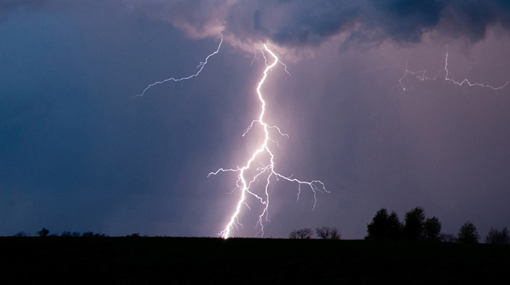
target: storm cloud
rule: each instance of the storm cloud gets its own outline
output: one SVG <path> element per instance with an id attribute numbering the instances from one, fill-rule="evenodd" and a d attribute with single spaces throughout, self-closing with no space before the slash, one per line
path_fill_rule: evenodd
<path id="1" fill-rule="evenodd" d="M 378 43 L 388 40 L 398 43 L 419 43 L 425 33 L 434 32 L 452 39 L 465 38 L 472 42 L 476 42 L 484 38 L 488 27 L 498 25 L 506 29 L 510 29 L 510 2 L 503 0 L 484 1 L 480 0 L 467 1 L 449 0 L 364 0 L 360 1 L 334 0 L 309 1 L 305 0 L 281 0 L 277 1 L 265 0 L 256 1 L 246 0 L 172 0 L 168 1 L 158 0 L 143 1 L 123 0 L 110 1 L 106 4 L 101 1 L 77 1 L 45 0 L 41 1 L 31 0 L 20 1 L 8 0 L 0 4 L 0 18 L 5 19 L 11 11 L 28 12 L 35 9 L 70 9 L 87 5 L 109 10 L 113 13 L 135 13 L 170 22 L 175 26 L 187 32 L 190 37 L 198 38 L 224 36 L 230 41 L 239 45 L 269 40 L 283 47 L 312 47 L 328 41 L 333 36 L 344 34 L 346 44 L 363 42 Z"/>
<path id="2" fill-rule="evenodd" d="M 434 32 L 454 38 L 460 38 L 464 37 L 474 42 L 484 39 L 488 26 L 499 25 L 509 29 L 510 17 L 510 4 L 506 1 L 445 1 L 437 0 L 423 1 L 419 0 L 347 1 L 326 0 L 322 1 L 289 0 L 283 1 L 255 1 L 256 4 L 246 4 L 250 1 L 238 1 L 229 12 L 226 23 L 226 33 L 232 32 L 238 37 L 244 37 L 267 38 L 280 45 L 296 47 L 303 46 L 315 46 L 327 41 L 333 36 L 343 33 L 347 35 L 347 42 L 373 42 L 377 43 L 387 40 L 399 43 L 411 43 L 420 42 L 424 33 Z"/>

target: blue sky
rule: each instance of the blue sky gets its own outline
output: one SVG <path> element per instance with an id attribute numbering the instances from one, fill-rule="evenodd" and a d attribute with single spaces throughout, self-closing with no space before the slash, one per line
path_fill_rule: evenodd
<path id="1" fill-rule="evenodd" d="M 281 128 L 290 138 L 280 138 L 276 164 L 282 173 L 307 180 L 320 179 L 331 193 L 317 195 L 317 206 L 313 209 L 313 194 L 304 187 L 298 201 L 296 185 L 282 181 L 271 184 L 270 222 L 265 223 L 265 236 L 286 237 L 290 231 L 304 227 L 337 226 L 345 238 L 363 238 L 373 215 L 381 207 L 396 211 L 400 217 L 416 206 L 422 206 L 428 216 L 437 216 L 443 224 L 443 232 L 455 234 L 464 222 L 471 220 L 483 235 L 492 227 L 509 226 L 510 170 L 509 127 L 510 86 L 497 91 L 489 88 L 460 86 L 444 80 L 445 53 L 449 52 L 449 78 L 501 86 L 510 79 L 509 8 L 505 1 L 474 1 L 470 5 L 447 1 L 382 1 L 361 1 L 356 6 L 346 1 L 194 1 L 133 1 L 89 2 L 55 1 L 8 1 L 0 5 L 0 187 L 0 235 L 11 235 L 21 231 L 34 232 L 45 226 L 53 232 L 72 231 L 93 231 L 113 235 L 140 234 L 182 236 L 218 236 L 232 212 L 239 193 L 228 194 L 235 186 L 235 173 L 207 178 L 208 173 L 222 167 L 235 167 L 245 162 L 257 140 L 256 132 L 243 138 L 242 133 L 259 114 L 255 89 L 265 67 L 259 48 L 267 42 L 288 66 L 290 77 L 279 64 L 271 73 L 264 90 L 268 100 L 268 122 Z M 182 77 L 195 73 L 197 64 L 217 48 L 220 34 L 225 38 L 222 47 L 199 76 L 188 81 L 163 84 L 150 89 L 142 98 L 132 98 L 150 83 L 170 77 Z M 234 230 L 236 236 L 255 236 L 258 206 L 251 200 L 252 211 L 244 207 L 241 221 L 244 226 Z M 405 71 L 427 70 L 429 79 L 440 73 L 436 80 L 421 80 Z"/>

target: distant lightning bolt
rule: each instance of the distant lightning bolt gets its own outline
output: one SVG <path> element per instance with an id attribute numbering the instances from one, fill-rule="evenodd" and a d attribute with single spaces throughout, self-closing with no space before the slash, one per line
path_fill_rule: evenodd
<path id="1" fill-rule="evenodd" d="M 256 149 L 243 167 L 238 167 L 234 169 L 225 169 L 221 168 L 214 172 L 209 173 L 208 177 L 212 175 L 216 175 L 222 172 L 234 172 L 238 173 L 238 177 L 235 190 L 238 189 L 241 195 L 230 218 L 228 223 L 219 234 L 225 239 L 231 237 L 231 230 L 241 225 L 239 218 L 243 204 L 249 208 L 247 201 L 248 196 L 252 196 L 264 207 L 258 218 L 256 226 L 260 227 L 259 233 L 262 237 L 264 234 L 264 220 L 268 221 L 270 198 L 269 191 L 269 187 L 273 178 L 277 180 L 281 179 L 298 184 L 298 199 L 301 192 L 301 186 L 306 186 L 310 188 L 314 196 L 314 201 L 313 208 L 315 208 L 317 200 L 317 192 L 324 192 L 329 193 L 323 182 L 318 180 L 306 181 L 299 180 L 290 176 L 286 176 L 281 174 L 275 170 L 276 164 L 274 160 L 274 155 L 270 148 L 269 142 L 276 142 L 270 138 L 270 130 L 275 129 L 282 136 L 289 136 L 281 132 L 277 126 L 270 126 L 265 122 L 264 117 L 266 110 L 266 103 L 261 90 L 268 76 L 268 74 L 279 62 L 285 67 L 285 71 L 288 73 L 287 68 L 271 50 L 264 44 L 264 49 L 270 54 L 273 59 L 272 63 L 268 65 L 268 60 L 263 51 L 262 52 L 266 65 L 262 78 L 257 85 L 256 92 L 261 105 L 261 111 L 258 119 L 253 121 L 243 134 L 244 137 L 257 123 L 264 129 L 264 139 L 260 146 Z M 260 178 L 266 173 L 264 190 L 262 195 L 256 194 L 252 189 L 252 184 Z M 257 167 L 253 165 L 255 161 L 265 154 L 269 156 L 267 164 Z M 247 174 L 248 170 L 256 171 L 251 175 Z"/>
<path id="2" fill-rule="evenodd" d="M 471 83 L 467 78 L 462 80 L 463 81 L 458 82 L 448 77 L 449 73 L 448 68 L 448 53 L 446 53 L 445 60 L 445 68 L 444 66 L 445 74 L 445 80 L 449 81 L 457 85 L 462 86 L 465 82 L 468 86 L 472 87 L 476 86 L 480 87 L 489 88 L 494 90 L 498 90 L 502 89 L 507 86 L 510 82 L 510 81 L 506 81 L 502 86 L 496 87 L 489 85 L 478 83 Z"/>
<path id="3" fill-rule="evenodd" d="M 478 83 L 472 83 L 466 78 L 461 81 L 457 81 L 449 77 L 448 62 L 448 58 L 449 56 L 448 51 L 445 56 L 445 64 L 444 69 L 439 71 L 434 77 L 426 77 L 426 70 L 416 71 L 410 71 L 405 65 L 405 71 L 404 76 L 399 79 L 400 85 L 405 92 L 407 90 L 404 84 L 403 85 L 403 80 L 409 75 L 414 76 L 421 81 L 430 80 L 434 81 L 438 79 L 441 72 L 445 72 L 444 80 L 451 82 L 459 86 L 463 86 L 465 84 L 471 87 L 477 87 L 488 88 L 494 90 L 500 90 L 504 88 L 510 84 L 510 81 L 506 81 L 503 85 L 499 86 L 494 86 L 486 84 Z"/>
<path id="4" fill-rule="evenodd" d="M 141 93 L 142 94 L 135 95 L 134 98 L 139 97 L 143 97 L 148 90 L 154 86 L 168 82 L 177 82 L 191 79 L 195 77 L 199 76 L 202 71 L 207 64 L 209 59 L 213 56 L 219 53 L 221 46 L 223 42 L 223 37 L 221 37 L 220 40 L 219 44 L 216 50 L 212 53 L 207 56 L 204 61 L 199 63 L 197 67 L 197 72 L 191 75 L 185 77 L 179 78 L 168 78 L 161 81 L 157 81 L 148 85 Z"/>

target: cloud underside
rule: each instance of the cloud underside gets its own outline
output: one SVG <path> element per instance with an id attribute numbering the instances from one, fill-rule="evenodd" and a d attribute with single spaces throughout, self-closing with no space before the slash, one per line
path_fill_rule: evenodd
<path id="1" fill-rule="evenodd" d="M 6 18 L 13 11 L 30 11 L 40 9 L 58 10 L 87 5 L 95 5 L 104 9 L 109 9 L 113 13 L 138 13 L 142 15 L 170 22 L 177 27 L 187 32 L 189 36 L 199 38 L 223 35 L 228 41 L 239 45 L 268 40 L 281 46 L 289 48 L 312 47 L 317 46 L 338 35 L 343 35 L 345 44 L 362 43 L 378 43 L 388 40 L 402 44 L 420 42 L 425 33 L 436 32 L 449 38 L 465 38 L 472 42 L 476 42 L 484 38 L 488 27 L 497 25 L 510 30 L 510 2 L 506 0 L 364 0 L 357 1 L 345 0 L 322 0 L 318 1 L 298 0 L 154 0 L 141 1 L 129 0 L 100 1 L 54 0 L 6 0 L 0 3 L 0 20 Z"/>

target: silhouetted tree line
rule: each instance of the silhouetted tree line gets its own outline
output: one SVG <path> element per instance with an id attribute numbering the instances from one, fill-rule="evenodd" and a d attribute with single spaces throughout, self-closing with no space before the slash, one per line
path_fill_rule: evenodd
<path id="1" fill-rule="evenodd" d="M 457 236 L 441 233 L 442 224 L 437 217 L 426 218 L 424 208 L 416 207 L 405 214 L 404 223 L 400 222 L 398 215 L 393 211 L 389 214 L 387 210 L 383 208 L 377 211 L 370 224 L 367 225 L 367 233 L 366 240 L 398 240 L 419 241 L 442 242 L 457 242 L 471 244 L 479 243 L 480 237 L 474 224 L 468 221 L 461 226 Z M 103 233 L 86 232 L 82 233 L 76 232 L 65 231 L 60 234 L 50 234 L 49 229 L 43 228 L 35 233 L 40 237 L 83 237 L 87 238 L 98 237 L 109 237 Z M 485 243 L 490 244 L 510 244 L 510 233 L 506 227 L 501 230 L 492 227 L 485 239 Z M 341 234 L 336 227 L 323 226 L 315 228 L 315 233 L 319 239 L 341 240 Z M 293 231 L 289 235 L 289 239 L 312 239 L 314 235 L 314 231 L 309 228 L 305 228 Z M 13 237 L 28 237 L 31 235 L 24 232 L 19 232 Z M 141 237 L 139 233 L 134 233 L 126 236 L 132 238 L 137 238 Z"/>
<path id="2" fill-rule="evenodd" d="M 371 223 L 367 225 L 367 235 L 365 239 L 370 240 L 398 240 L 419 241 L 456 242 L 472 244 L 479 242 L 480 237 L 474 224 L 469 221 L 463 224 L 459 230 L 457 237 L 447 234 L 441 234 L 441 223 L 437 217 L 426 218 L 424 210 L 420 207 L 416 207 L 405 214 L 405 218 L 404 223 L 401 223 L 396 213 L 392 212 L 388 215 L 387 210 L 383 208 L 379 210 L 373 218 Z M 486 243 L 497 244 L 510 244 L 510 239 L 507 227 L 500 231 L 491 228 L 486 238 Z"/>
<path id="3" fill-rule="evenodd" d="M 63 231 L 60 235 L 55 233 L 51 234 L 49 230 L 45 228 L 40 229 L 42 230 L 36 232 L 36 236 L 41 237 L 77 237 L 92 238 L 105 237 L 109 237 L 108 235 L 101 233 L 94 233 L 96 232 L 88 231 L 83 233 L 77 232 Z M 15 237 L 28 237 L 32 236 L 28 233 L 22 231 L 12 236 Z M 130 234 L 125 236 L 125 237 L 134 238 L 143 237 L 138 233 L 134 233 Z M 142 236 L 145 237 L 147 236 Z"/>
<path id="4" fill-rule="evenodd" d="M 455 242 L 471 244 L 479 243 L 480 237 L 474 224 L 468 221 L 461 226 L 457 235 L 445 234 L 441 233 L 442 225 L 438 218 L 434 216 L 427 219 L 423 208 L 417 207 L 405 214 L 404 222 L 401 222 L 397 214 L 393 211 L 390 213 L 384 208 L 377 211 L 370 224 L 367 225 L 367 233 L 366 240 L 394 240 L 441 242 Z M 489 244 L 510 244 L 510 233 L 506 227 L 500 231 L 492 227 L 486 237 L 485 242 Z M 315 229 L 316 236 L 321 239 L 341 239 L 341 235 L 336 227 L 320 227 Z M 289 239 L 312 239 L 314 233 L 312 229 L 308 228 L 305 228 L 293 231 L 289 235 Z"/>
<path id="5" fill-rule="evenodd" d="M 100 233 L 95 233 L 90 231 L 82 233 L 78 232 L 75 232 L 65 231 L 60 234 L 50 234 L 49 230 L 45 228 L 40 229 L 42 230 L 36 232 L 37 237 L 89 237 L 87 238 L 94 237 L 107 237 L 107 235 Z M 27 233 L 22 231 L 14 235 L 14 237 L 30 237 L 31 235 Z"/>
<path id="6" fill-rule="evenodd" d="M 339 240 L 341 239 L 341 235 L 338 230 L 338 229 L 334 227 L 325 226 L 323 227 L 319 227 L 315 229 L 315 232 L 320 239 L 326 239 Z M 289 236 L 290 239 L 311 239 L 313 236 L 313 232 L 311 229 L 307 228 L 303 228 L 303 229 L 292 231 Z"/>

